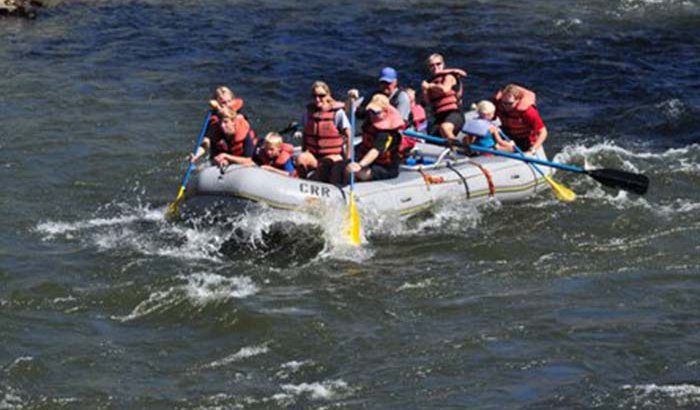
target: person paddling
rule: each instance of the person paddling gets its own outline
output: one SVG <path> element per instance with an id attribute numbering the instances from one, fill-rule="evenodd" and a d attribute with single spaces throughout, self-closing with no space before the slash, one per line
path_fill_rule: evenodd
<path id="1" fill-rule="evenodd" d="M 464 116 L 462 112 L 462 103 L 463 89 L 462 78 L 467 75 L 464 70 L 452 68 L 445 68 L 444 57 L 440 54 L 435 53 L 428 58 L 427 63 L 431 76 L 430 81 L 424 80 L 422 84 L 423 100 L 429 103 L 434 118 L 429 127 L 428 133 L 432 135 L 439 135 L 451 142 L 455 139 L 458 132 L 464 125 Z"/>
<path id="2" fill-rule="evenodd" d="M 275 132 L 270 132 L 265 136 L 263 145 L 259 147 L 253 159 L 255 163 L 262 167 L 260 168 L 286 176 L 292 176 L 296 173 L 293 159 L 294 147 L 290 144 L 284 143 L 281 135 Z"/>
<path id="3" fill-rule="evenodd" d="M 351 140 L 350 133 L 350 123 L 347 116 L 343 110 L 344 104 L 333 99 L 330 88 L 325 82 L 315 81 L 311 88 L 312 102 L 308 104 L 301 121 L 303 131 L 302 148 L 303 152 L 297 157 L 297 170 L 300 177 L 305 178 L 312 178 L 324 182 L 340 184 L 343 177 L 343 161 L 349 152 Z"/>
<path id="4" fill-rule="evenodd" d="M 389 99 L 384 94 L 376 94 L 367 106 L 368 121 L 364 122 L 362 128 L 362 142 L 358 149 L 358 161 L 349 163 L 346 167 L 346 174 L 355 173 L 357 180 L 364 181 L 389 179 L 398 177 L 400 159 L 399 152 L 402 136 L 401 131 L 406 127 L 399 111 L 391 105 Z"/>
<path id="5" fill-rule="evenodd" d="M 494 101 L 496 106 L 496 115 L 501 121 L 501 127 L 505 134 L 509 136 L 522 151 L 529 155 L 534 155 L 548 137 L 547 129 L 535 105 L 536 101 L 535 93 L 521 86 L 513 84 L 509 84 L 502 89 L 498 91 L 494 97 Z"/>
<path id="6" fill-rule="evenodd" d="M 231 163 L 250 165 L 258 142 L 255 132 L 243 115 L 235 111 L 228 106 L 224 106 L 216 111 L 217 120 L 208 131 L 208 135 L 204 137 L 202 144 L 197 150 L 196 154 L 191 154 L 189 158 L 192 163 L 199 159 L 209 149 L 210 153 L 210 157 L 214 163 L 221 167 L 226 166 Z"/>

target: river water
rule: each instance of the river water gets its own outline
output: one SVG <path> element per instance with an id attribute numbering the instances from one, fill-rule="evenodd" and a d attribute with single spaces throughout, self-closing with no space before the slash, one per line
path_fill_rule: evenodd
<path id="1" fill-rule="evenodd" d="M 691 0 L 501 1 L 246 2 L 219 0 L 106 2 L 55 2 L 33 21 L 0 19 L 0 409 L 301 409 L 699 408 L 700 402 L 700 15 L 700 2 Z M 403 84 L 419 87 L 425 58 L 435 51 L 444 53 L 449 65 L 468 70 L 466 100 L 485 99 L 507 82 L 517 82 L 537 91 L 539 107 L 551 134 L 546 150 L 556 161 L 643 173 L 651 179 L 650 191 L 642 197 L 605 188 L 586 176 L 560 172 L 555 179 L 580 195 L 574 203 L 560 203 L 548 192 L 520 205 L 492 202 L 478 208 L 448 203 L 408 220 L 363 210 L 364 245 L 358 250 L 344 247 L 336 216 L 300 215 L 251 206 L 243 214 L 167 222 L 163 210 L 174 198 L 213 87 L 226 83 L 246 100 L 245 111 L 259 132 L 278 129 L 300 116 L 312 81 L 323 78 L 341 96 L 349 87 L 371 88 L 382 65 L 397 67 Z"/>

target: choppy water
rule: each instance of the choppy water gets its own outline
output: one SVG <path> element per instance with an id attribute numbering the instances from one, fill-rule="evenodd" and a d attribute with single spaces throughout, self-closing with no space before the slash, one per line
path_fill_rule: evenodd
<path id="1" fill-rule="evenodd" d="M 154 1 L 63 2 L 43 11 L 37 21 L 0 20 L 0 222 L 0 409 L 109 408 L 215 409 L 298 408 L 604 408 L 700 408 L 700 216 L 700 3 L 687 0 L 408 2 L 312 2 Z M 166 223 L 162 211 L 174 197 L 212 87 L 226 83 L 246 99 L 246 111 L 260 131 L 281 128 L 300 114 L 312 80 L 325 79 L 340 93 L 351 87 L 370 88 L 381 65 L 394 64 L 405 83 L 418 87 L 424 58 L 433 51 L 443 52 L 451 65 L 469 70 L 467 99 L 482 99 L 507 82 L 518 81 L 536 90 L 541 111 L 551 133 L 548 152 L 562 162 L 624 169 L 649 175 L 652 186 L 644 198 L 602 188 L 590 178 L 561 173 L 555 178 L 580 194 L 576 202 L 563 205 L 547 194 L 520 205 L 489 204 L 478 209 L 447 203 L 428 214 L 404 220 L 362 210 L 367 243 L 359 250 L 344 247 L 338 229 L 341 215 L 297 215 L 256 207 L 225 220 L 203 217 L 179 223 Z"/>

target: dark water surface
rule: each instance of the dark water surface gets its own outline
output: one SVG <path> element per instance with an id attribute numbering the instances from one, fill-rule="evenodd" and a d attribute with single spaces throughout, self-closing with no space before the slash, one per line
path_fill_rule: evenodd
<path id="1" fill-rule="evenodd" d="M 687 0 L 400 2 L 308 2 L 152 1 L 65 2 L 43 11 L 36 21 L 0 19 L 0 409 L 256 409 L 595 408 L 694 409 L 700 402 L 700 3 Z M 622 169 L 649 175 L 652 186 L 644 198 L 603 188 L 590 178 L 560 172 L 555 178 L 578 193 L 577 201 L 563 205 L 547 194 L 517 205 L 492 203 L 477 209 L 460 204 L 444 204 L 426 215 L 404 220 L 363 210 L 366 242 L 359 251 L 343 246 L 337 217 L 293 214 L 252 206 L 244 214 L 213 222 L 205 217 L 172 224 L 162 218 L 165 207 L 174 197 L 212 88 L 227 83 L 246 100 L 246 112 L 260 132 L 278 129 L 299 116 L 313 80 L 326 79 L 340 96 L 350 87 L 370 88 L 383 64 L 398 68 L 403 83 L 419 87 L 424 59 L 435 50 L 445 54 L 450 65 L 469 70 L 467 101 L 484 98 L 509 81 L 521 82 L 538 92 L 538 104 L 550 131 L 548 154 L 565 163 Z"/>

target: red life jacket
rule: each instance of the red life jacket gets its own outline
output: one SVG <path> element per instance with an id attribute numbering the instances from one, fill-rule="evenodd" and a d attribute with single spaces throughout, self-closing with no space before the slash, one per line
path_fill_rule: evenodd
<path id="1" fill-rule="evenodd" d="M 220 107 L 218 102 L 215 100 L 210 100 L 209 104 L 212 111 L 212 115 L 211 115 L 209 123 L 209 127 L 212 128 L 220 122 L 218 111 Z M 227 107 L 238 113 L 244 105 L 244 101 L 239 98 L 234 98 Z"/>
<path id="2" fill-rule="evenodd" d="M 216 133 L 215 141 L 212 142 L 212 156 L 218 155 L 220 153 L 227 153 L 236 156 L 244 156 L 245 152 L 244 153 L 245 142 L 247 138 L 251 138 L 252 145 L 257 145 L 258 141 L 256 134 L 246 119 L 242 114 L 239 114 L 234 118 L 235 132 L 233 136 L 226 136 L 221 129 L 220 123 L 218 123 L 218 129 Z"/>
<path id="3" fill-rule="evenodd" d="M 344 137 L 340 130 L 335 126 L 335 118 L 337 111 L 343 109 L 344 104 L 339 101 L 331 105 L 326 105 L 319 107 L 314 104 L 307 105 L 307 114 L 306 125 L 303 132 L 303 148 L 316 156 L 325 156 L 338 154 L 342 154 L 344 143 Z"/>
<path id="4" fill-rule="evenodd" d="M 411 106 L 411 110 L 412 122 L 416 129 L 419 129 L 425 123 L 426 119 L 426 113 L 424 108 L 420 104 L 413 103 Z"/>
<path id="5" fill-rule="evenodd" d="M 517 86 L 522 96 L 516 103 L 515 108 L 508 112 L 502 105 L 503 94 L 501 90 L 495 95 L 494 99 L 497 109 L 496 113 L 502 124 L 501 127 L 508 136 L 516 140 L 529 140 L 534 143 L 535 131 L 530 126 L 523 121 L 523 114 L 532 107 L 535 107 L 536 97 L 535 93 L 523 87 Z"/>
<path id="6" fill-rule="evenodd" d="M 281 151 L 277 158 L 274 159 L 274 161 L 269 158 L 265 152 L 264 147 L 260 149 L 260 154 L 259 152 L 258 159 L 259 165 L 271 165 L 279 169 L 284 169 L 284 167 L 287 162 L 293 156 L 294 148 L 291 144 L 283 143 L 281 146 Z"/>
<path id="7" fill-rule="evenodd" d="M 446 93 L 439 91 L 433 91 L 428 94 L 428 99 L 433 108 L 435 114 L 449 111 L 460 110 L 462 105 L 463 86 L 462 83 L 461 78 L 467 75 L 465 71 L 458 69 L 445 69 L 436 73 L 431 80 L 431 84 L 443 84 L 448 76 L 451 75 L 455 77 L 457 81 L 456 85 L 451 90 Z"/>
<path id="8" fill-rule="evenodd" d="M 399 147 L 401 144 L 402 136 L 401 131 L 407 127 L 404 122 L 399 111 L 390 105 L 386 116 L 380 120 L 376 121 L 366 121 L 363 125 L 362 142 L 359 150 L 358 157 L 361 158 L 368 152 L 375 147 L 374 142 L 375 137 L 378 132 L 389 132 L 391 135 L 387 145 L 373 163 L 380 165 L 389 165 L 398 164 L 399 158 Z"/>

